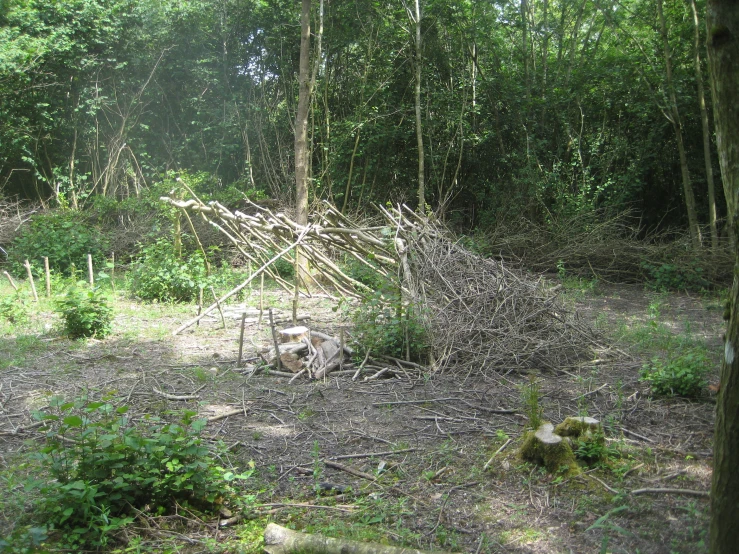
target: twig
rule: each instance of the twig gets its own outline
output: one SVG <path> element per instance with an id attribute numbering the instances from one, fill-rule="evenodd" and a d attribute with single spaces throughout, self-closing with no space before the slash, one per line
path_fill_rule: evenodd
<path id="1" fill-rule="evenodd" d="M 654 443 L 657 442 L 647 437 L 638 434 L 630 430 L 623 427 L 621 429 L 624 433 L 632 436 L 639 439 L 646 441 L 647 442 Z"/>
<path id="2" fill-rule="evenodd" d="M 203 385 L 191 394 L 185 395 L 179 395 L 167 393 L 160 390 L 155 387 L 152 387 L 153 392 L 169 400 L 191 400 L 201 398 L 196 393 L 203 389 L 206 385 Z"/>
<path id="3" fill-rule="evenodd" d="M 34 280 L 29 261 L 26 258 L 24 265 L 25 266 L 35 302 L 38 302 L 39 300 L 35 285 Z"/>
<path id="4" fill-rule="evenodd" d="M 45 276 L 46 292 L 46 296 L 48 299 L 51 295 L 51 284 L 50 271 L 49 260 L 46 256 L 43 258 L 44 262 Z"/>
<path id="5" fill-rule="evenodd" d="M 586 474 L 589 478 L 593 479 L 599 483 L 603 486 L 609 491 L 615 494 L 619 494 L 618 491 L 612 488 L 603 481 L 600 479 L 592 475 L 588 474 Z"/>
<path id="6" fill-rule="evenodd" d="M 245 328 L 246 312 L 242 313 L 240 329 L 239 347 L 237 363 L 237 367 L 242 367 L 243 344 Z"/>
<path id="7" fill-rule="evenodd" d="M 334 468 L 371 481 L 377 481 L 377 477 L 367 473 L 354 469 L 350 467 L 333 461 L 327 460 L 323 460 L 324 465 Z"/>
<path id="8" fill-rule="evenodd" d="M 505 449 L 513 440 L 512 438 L 509 438 L 491 457 L 486 463 L 483 468 L 483 472 L 487 470 L 490 466 L 497 455 Z"/>
<path id="9" fill-rule="evenodd" d="M 355 381 L 361 372 L 368 360 L 370 355 L 370 350 L 368 350 L 366 354 L 364 359 L 352 377 L 352 381 Z"/>
<path id="10" fill-rule="evenodd" d="M 384 456 L 410 452 L 420 450 L 417 448 L 406 448 L 406 449 L 377 452 L 354 454 L 334 456 L 332 458 L 333 460 L 346 459 L 362 458 Z"/>
<path id="11" fill-rule="evenodd" d="M 227 412 L 206 418 L 208 422 L 212 422 L 216 421 L 232 416 L 232 415 L 245 414 L 245 408 L 241 407 L 243 408 L 234 409 Z"/>
<path id="12" fill-rule="evenodd" d="M 215 301 L 216 305 L 221 317 L 223 328 L 226 329 L 226 324 L 224 314 L 219 300 L 215 293 L 213 285 L 212 287 L 211 285 L 210 290 Z"/>

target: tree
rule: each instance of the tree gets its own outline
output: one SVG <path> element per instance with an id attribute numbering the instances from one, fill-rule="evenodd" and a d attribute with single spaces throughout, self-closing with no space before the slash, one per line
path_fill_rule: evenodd
<path id="1" fill-rule="evenodd" d="M 711 80 L 718 153 L 728 211 L 728 218 L 737 260 L 734 271 L 734 280 L 730 298 L 729 322 L 725 340 L 725 355 L 721 365 L 720 380 L 721 386 L 718 397 L 714 445 L 714 463 L 711 498 L 710 552 L 714 554 L 733 554 L 739 544 L 739 526 L 736 521 L 739 510 L 739 402 L 739 247 L 739 158 L 739 104 L 736 100 L 739 81 L 739 3 L 735 0 L 709 0 L 707 7 L 707 46 Z"/>
<path id="2" fill-rule="evenodd" d="M 301 33 L 299 67 L 299 97 L 295 123 L 295 171 L 296 193 L 296 222 L 301 225 L 308 225 L 308 183 L 309 179 L 308 166 L 308 148 L 307 131 L 311 92 L 310 69 L 310 22 L 311 0 L 302 0 L 301 17 Z M 304 273 L 307 269 L 300 259 L 299 251 L 296 249 L 297 264 Z"/>

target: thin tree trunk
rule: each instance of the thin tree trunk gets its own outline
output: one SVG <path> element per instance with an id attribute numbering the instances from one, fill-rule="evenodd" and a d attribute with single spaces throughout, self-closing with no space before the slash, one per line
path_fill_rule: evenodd
<path id="1" fill-rule="evenodd" d="M 306 226 L 308 222 L 308 153 L 307 131 L 310 100 L 310 27 L 311 0 L 302 0 L 301 17 L 301 33 L 299 71 L 299 98 L 295 124 L 295 137 L 294 141 L 295 155 L 296 211 L 296 223 Z M 300 256 L 299 250 L 295 250 L 301 275 L 296 275 L 295 278 L 307 277 L 308 270 L 307 259 Z M 308 282 L 308 278 L 303 278 L 304 283 Z"/>
<path id="2" fill-rule="evenodd" d="M 418 150 L 418 211 L 422 214 L 425 210 L 426 201 L 425 196 L 425 170 L 424 149 L 422 128 L 421 105 L 421 80 L 422 48 L 421 19 L 420 0 L 415 0 L 415 14 L 413 18 L 415 23 L 415 108 L 416 130 Z"/>
<path id="3" fill-rule="evenodd" d="M 739 510 L 739 413 L 739 253 L 736 246 L 739 242 L 739 222 L 737 210 L 739 203 L 739 103 L 735 98 L 739 87 L 739 4 L 736 0 L 708 0 L 706 22 L 708 31 L 707 46 L 711 80 L 717 145 L 731 232 L 734 238 L 736 261 L 730 302 L 730 317 L 726 335 L 725 354 L 720 373 L 720 389 L 717 401 L 714 446 L 714 462 L 711 501 L 710 554 L 734 554 L 739 543 L 739 526 L 736 521 Z"/>
<path id="4" fill-rule="evenodd" d="M 667 87 L 669 91 L 670 107 L 670 120 L 673 126 L 676 136 L 680 161 L 683 189 L 690 233 L 694 248 L 699 248 L 701 244 L 701 234 L 696 213 L 696 204 L 689 173 L 678 107 L 672 79 L 672 69 L 666 25 L 663 10 L 663 0 L 657 0 L 657 8 L 660 27 L 663 43 L 663 51 L 665 64 Z"/>
<path id="5" fill-rule="evenodd" d="M 710 131 L 708 113 L 706 105 L 700 57 L 700 37 L 699 18 L 695 0 L 689 0 L 694 22 L 694 63 L 698 93 L 698 98 L 701 114 L 704 158 L 708 196 L 709 220 L 711 239 L 711 246 L 714 251 L 718 250 L 719 243 L 717 227 L 717 213 L 715 197 L 715 186 L 714 182 L 710 143 Z"/>

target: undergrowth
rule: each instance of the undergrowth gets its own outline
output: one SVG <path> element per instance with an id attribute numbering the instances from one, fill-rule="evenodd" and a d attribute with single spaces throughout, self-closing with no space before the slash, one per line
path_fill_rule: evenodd
<path id="1" fill-rule="evenodd" d="M 104 547 L 113 541 L 117 532 L 133 522 L 138 513 L 157 516 L 174 513 L 180 505 L 196 512 L 214 513 L 224 505 L 243 505 L 250 499 L 236 494 L 234 481 L 248 479 L 252 470 L 240 474 L 225 468 L 226 447 L 220 442 L 210 449 L 201 434 L 208 421 L 194 418 L 196 412 L 184 411 L 171 423 L 154 416 L 135 421 L 127 415 L 128 409 L 124 406 L 115 407 L 110 401 L 92 401 L 86 398 L 69 401 L 53 396 L 48 409 L 33 414 L 35 418 L 46 425 L 44 444 L 36 456 L 39 468 L 26 484 L 26 489 L 35 492 L 33 516 L 37 536 L 43 530 L 58 547 L 72 550 Z M 29 534 L 25 534 L 29 542 L 34 538 Z"/>

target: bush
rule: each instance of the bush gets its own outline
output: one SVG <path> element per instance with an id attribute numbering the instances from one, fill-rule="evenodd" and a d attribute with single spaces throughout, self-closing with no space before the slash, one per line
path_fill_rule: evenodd
<path id="1" fill-rule="evenodd" d="M 66 333 L 72 338 L 92 337 L 103 338 L 110 334 L 112 327 L 113 310 L 108 304 L 106 299 L 99 289 L 83 290 L 76 288 L 71 288 L 62 299 L 58 300 L 56 307 L 64 322 Z"/>
<path id="2" fill-rule="evenodd" d="M 36 267 L 42 268 L 42 257 L 48 257 L 50 267 L 53 271 L 69 275 L 72 266 L 79 268 L 87 268 L 87 255 L 91 254 L 96 265 L 104 261 L 107 248 L 106 242 L 101 234 L 87 225 L 78 211 L 57 211 L 36 216 L 29 225 L 13 241 L 9 250 L 9 258 L 17 275 L 24 274 L 23 263 L 26 258 Z"/>
<path id="3" fill-rule="evenodd" d="M 28 309 L 24 299 L 17 291 L 16 293 L 6 296 L 0 300 L 0 316 L 12 324 L 21 324 L 25 323 L 29 320 Z"/>
<path id="4" fill-rule="evenodd" d="M 384 355 L 405 359 L 408 355 L 412 361 L 424 362 L 428 348 L 428 339 L 426 330 L 417 308 L 403 302 L 399 293 L 381 289 L 367 298 L 362 303 L 351 315 L 355 333 L 355 341 L 361 351 L 370 351 L 373 356 Z"/>
<path id="5" fill-rule="evenodd" d="M 225 447 L 220 443 L 214 457 L 200 435 L 208 421 L 194 418 L 195 412 L 184 412 L 177 423 L 168 423 L 153 416 L 135 424 L 126 416 L 127 407 L 115 407 L 107 402 L 95 402 L 82 398 L 69 403 L 55 396 L 50 403 L 51 411 L 34 413 L 36 419 L 47 422 L 46 443 L 38 455 L 42 466 L 49 474 L 29 482 L 29 486 L 41 492 L 35 507 L 46 523 L 63 532 L 62 540 L 67 547 L 98 547 L 107 545 L 111 533 L 132 522 L 139 511 L 159 515 L 172 514 L 178 504 L 195 510 L 214 511 L 225 501 L 237 501 L 231 482 L 235 479 L 247 479 L 252 472 L 238 475 L 219 466 L 215 460 L 227 453 Z"/>
<path id="6" fill-rule="evenodd" d="M 665 396 L 682 396 L 686 397 L 697 396 L 707 384 L 706 377 L 710 363 L 705 353 L 697 349 L 693 349 L 665 360 L 654 358 L 651 363 L 644 366 L 641 373 L 641 380 L 650 383 L 653 394 Z"/>
<path id="7" fill-rule="evenodd" d="M 185 302 L 197 299 L 200 289 L 213 284 L 213 280 L 208 278 L 204 258 L 198 250 L 186 256 L 178 257 L 174 251 L 172 243 L 167 239 L 162 239 L 142 247 L 140 256 L 136 262 L 132 274 L 132 290 L 141 299 L 150 301 L 171 302 Z"/>
<path id="8" fill-rule="evenodd" d="M 657 265 L 643 262 L 642 267 L 649 279 L 648 285 L 655 290 L 660 291 L 672 290 L 685 291 L 699 291 L 707 289 L 711 287 L 711 283 L 704 278 L 703 273 L 703 269 L 694 263 L 685 266 L 665 263 Z"/>

